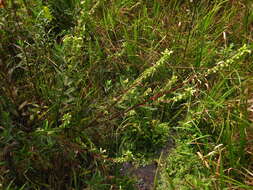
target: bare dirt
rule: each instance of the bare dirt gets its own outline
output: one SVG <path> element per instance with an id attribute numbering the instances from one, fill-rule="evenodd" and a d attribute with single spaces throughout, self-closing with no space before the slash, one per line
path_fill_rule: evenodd
<path id="1" fill-rule="evenodd" d="M 123 163 L 122 167 L 120 170 L 122 175 L 127 176 L 131 178 L 135 178 L 137 182 L 136 185 L 136 189 L 141 190 L 150 190 L 154 189 L 155 183 L 156 178 L 159 178 L 159 164 L 161 164 L 156 162 L 158 161 L 155 161 L 150 164 L 143 166 L 136 167 L 135 165 L 130 162 L 127 162 Z M 163 162 L 168 155 L 171 149 L 174 148 L 175 144 L 173 139 L 171 138 L 163 148 L 156 153 L 157 157 L 153 159 L 155 160 L 159 159 L 161 163 L 162 162 Z"/>

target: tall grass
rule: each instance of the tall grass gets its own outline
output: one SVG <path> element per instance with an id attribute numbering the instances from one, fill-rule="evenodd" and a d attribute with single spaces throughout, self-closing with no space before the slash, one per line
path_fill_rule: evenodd
<path id="1" fill-rule="evenodd" d="M 152 162 L 155 154 L 167 144 L 169 138 L 175 138 L 176 147 L 159 167 L 161 176 L 155 184 L 157 189 L 252 189 L 252 134 L 251 114 L 248 110 L 251 94 L 252 51 L 253 7 L 252 1 L 217 1 L 181 1 L 111 0 L 84 1 L 80 0 L 18 1 L 5 1 L 4 7 L 0 9 L 0 59 L 0 131 L 1 164 L 0 185 L 6 189 L 135 189 L 134 181 L 119 174 L 120 165 L 128 161 L 138 165 Z"/>

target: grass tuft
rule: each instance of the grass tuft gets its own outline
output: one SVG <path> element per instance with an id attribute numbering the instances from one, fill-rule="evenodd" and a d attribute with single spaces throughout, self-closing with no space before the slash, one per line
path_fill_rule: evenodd
<path id="1" fill-rule="evenodd" d="M 153 181 L 154 189 L 252 189 L 253 181 L 252 139 L 253 135 L 252 124 L 252 74 L 253 68 L 252 60 L 253 5 L 251 1 L 239 0 L 235 1 L 223 0 L 173 0 L 167 1 L 123 0 L 79 0 L 17 1 L 0 1 L 0 159 L 0 188 L 7 189 L 137 189 L 146 183 L 140 176 L 133 180 L 132 172 L 126 172 L 122 175 L 122 167 L 129 164 L 134 171 L 145 171 L 152 167 Z M 148 174 L 144 172 L 146 179 Z"/>

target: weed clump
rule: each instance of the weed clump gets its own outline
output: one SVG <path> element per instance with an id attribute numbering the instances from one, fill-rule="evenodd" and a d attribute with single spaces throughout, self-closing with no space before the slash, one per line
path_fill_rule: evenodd
<path id="1" fill-rule="evenodd" d="M 153 183 L 157 189 L 251 189 L 252 179 L 251 121 L 252 117 L 252 40 L 253 20 L 252 3 L 248 1 L 209 1 L 182 1 L 176 0 L 166 1 L 120 1 L 48 0 L 12 1 L 0 1 L 0 165 L 0 186 L 6 189 L 134 189 L 137 183 L 126 176 L 120 175 L 120 168 L 127 163 L 135 164 L 136 170 L 146 164 L 157 163 L 155 170 L 161 174 Z M 168 155 L 162 155 L 172 138 L 176 143 L 174 150 Z"/>

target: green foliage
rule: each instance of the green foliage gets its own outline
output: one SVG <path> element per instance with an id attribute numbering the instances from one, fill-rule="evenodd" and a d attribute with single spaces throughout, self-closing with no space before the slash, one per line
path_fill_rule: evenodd
<path id="1" fill-rule="evenodd" d="M 5 189 L 135 189 L 134 181 L 119 174 L 120 164 L 130 160 L 137 165 L 150 161 L 166 147 L 172 137 L 176 142 L 175 150 L 160 162 L 161 177 L 156 189 L 250 189 L 252 184 L 252 147 L 251 112 L 247 109 L 252 95 L 252 35 L 252 5 L 250 1 L 207 0 L 194 1 L 173 0 L 169 1 L 97 0 L 80 0 L 16 1 L 5 1 L 4 7 L 0 9 L 0 172 L 0 186 Z"/>
<path id="2" fill-rule="evenodd" d="M 167 168 L 163 171 L 164 173 L 161 179 L 162 181 L 164 180 L 167 189 L 189 189 L 193 188 L 206 189 L 212 189 L 213 185 L 214 179 L 208 179 L 207 177 L 209 173 L 199 160 L 199 159 L 191 145 L 187 140 L 183 140 L 178 142 L 177 141 L 177 146 L 176 150 L 171 153 L 166 162 L 167 162 Z M 168 182 L 165 181 L 168 177 Z"/>

